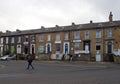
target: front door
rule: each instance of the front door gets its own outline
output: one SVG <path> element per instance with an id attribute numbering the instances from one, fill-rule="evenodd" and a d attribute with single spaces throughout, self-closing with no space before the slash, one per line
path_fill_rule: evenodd
<path id="1" fill-rule="evenodd" d="M 65 44 L 65 54 L 68 54 L 68 44 Z"/>
<path id="2" fill-rule="evenodd" d="M 90 41 L 84 41 L 83 49 L 85 50 L 85 53 L 90 53 Z"/>
<path id="3" fill-rule="evenodd" d="M 108 41 L 107 44 L 107 60 L 110 61 L 114 61 L 113 55 L 112 54 L 113 46 L 111 41 Z"/>
<path id="4" fill-rule="evenodd" d="M 47 53 L 50 53 L 50 44 L 48 44 L 47 47 Z"/>
<path id="5" fill-rule="evenodd" d="M 112 42 L 108 42 L 107 45 L 107 52 L 108 54 L 112 54 Z"/>
<path id="6" fill-rule="evenodd" d="M 35 51 L 34 45 L 33 44 L 32 47 L 32 55 L 36 53 L 34 53 Z"/>
<path id="7" fill-rule="evenodd" d="M 17 54 L 21 54 L 21 45 L 17 45 Z"/>

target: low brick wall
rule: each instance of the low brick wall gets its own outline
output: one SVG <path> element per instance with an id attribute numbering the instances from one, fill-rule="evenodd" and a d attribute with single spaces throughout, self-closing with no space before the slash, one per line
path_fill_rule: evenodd
<path id="1" fill-rule="evenodd" d="M 114 56 L 114 62 L 116 63 L 120 63 L 120 56 Z"/>
<path id="2" fill-rule="evenodd" d="M 82 54 L 79 56 L 73 56 L 73 60 L 78 61 L 90 61 L 90 54 Z"/>

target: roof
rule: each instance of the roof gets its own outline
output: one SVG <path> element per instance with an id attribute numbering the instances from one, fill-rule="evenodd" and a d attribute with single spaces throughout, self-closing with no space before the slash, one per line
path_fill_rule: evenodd
<path id="1" fill-rule="evenodd" d="M 20 31 L 22 30 L 12 31 L 14 32 L 9 31 L 1 34 L 1 36 L 9 36 L 24 35 L 37 34 L 44 33 L 59 32 L 64 31 L 79 30 L 86 30 L 90 29 L 103 28 L 115 27 L 119 27 L 120 25 L 120 21 L 113 21 L 111 22 L 107 22 L 95 23 L 81 24 L 76 25 L 62 26 L 51 27 L 45 28 L 41 27 L 43 28 L 39 29 L 26 30 Z"/>

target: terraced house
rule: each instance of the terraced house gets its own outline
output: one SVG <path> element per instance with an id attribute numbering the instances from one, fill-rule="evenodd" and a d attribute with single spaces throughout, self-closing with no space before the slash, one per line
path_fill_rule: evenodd
<path id="1" fill-rule="evenodd" d="M 118 51 L 119 48 L 120 50 L 120 21 L 113 21 L 113 16 L 111 12 L 110 11 L 109 20 L 110 21 L 105 22 L 93 23 L 91 20 L 90 23 L 84 24 L 78 24 L 72 23 L 72 25 L 64 26 L 60 26 L 56 25 L 55 27 L 47 28 L 46 29 L 43 25 L 40 29 L 28 30 L 26 30 L 22 31 L 17 29 L 17 30 L 13 32 L 9 31 L 5 31 L 7 32 L 1 34 L 0 41 L 0 55 L 11 54 L 9 55 L 16 54 L 17 54 L 18 58 L 21 57 L 25 57 L 28 53 L 34 54 L 40 58 L 40 59 L 45 56 L 50 56 L 51 59 L 62 59 L 63 54 L 70 54 L 77 58 L 79 60 L 86 60 L 91 61 L 89 60 L 104 61 L 112 61 L 113 59 L 113 55 L 114 51 Z"/>

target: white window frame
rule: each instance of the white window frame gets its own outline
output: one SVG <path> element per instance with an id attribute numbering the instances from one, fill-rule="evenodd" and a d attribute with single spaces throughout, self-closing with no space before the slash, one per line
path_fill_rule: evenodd
<path id="1" fill-rule="evenodd" d="M 111 28 L 107 30 L 107 37 L 112 37 L 112 29 Z"/>
<path id="2" fill-rule="evenodd" d="M 6 37 L 6 44 L 8 44 L 8 39 L 10 38 Z"/>
<path id="3" fill-rule="evenodd" d="M 21 43 L 21 37 L 19 35 L 18 39 L 18 43 Z"/>
<path id="4" fill-rule="evenodd" d="M 2 37 L 0 40 L 1 45 L 2 44 L 3 44 L 4 39 Z"/>
<path id="5" fill-rule="evenodd" d="M 89 39 L 89 31 L 85 31 L 85 39 Z"/>
<path id="6" fill-rule="evenodd" d="M 35 36 L 33 36 L 35 35 L 31 36 L 31 42 L 35 42 Z"/>
<path id="7" fill-rule="evenodd" d="M 41 43 L 44 39 L 44 35 L 40 35 L 39 40 Z"/>
<path id="8" fill-rule="evenodd" d="M 69 33 L 67 31 L 64 36 L 64 40 L 69 40 Z"/>
<path id="9" fill-rule="evenodd" d="M 80 39 L 80 32 L 78 31 L 74 31 L 74 39 Z"/>
<path id="10" fill-rule="evenodd" d="M 11 43 L 15 43 L 15 37 L 11 37 Z"/>
<path id="11" fill-rule="evenodd" d="M 29 38 L 28 40 L 29 36 L 25 36 L 25 40 L 27 43 L 29 40 Z M 26 40 L 27 40 L 28 41 L 26 41 Z"/>
<path id="12" fill-rule="evenodd" d="M 60 34 L 56 34 L 56 41 L 60 41 Z"/>
<path id="13" fill-rule="evenodd" d="M 52 35 L 48 34 L 48 39 L 46 40 L 51 41 L 51 36 Z"/>
<path id="14" fill-rule="evenodd" d="M 98 29 L 96 31 L 96 38 L 101 38 L 101 31 L 102 30 Z"/>

